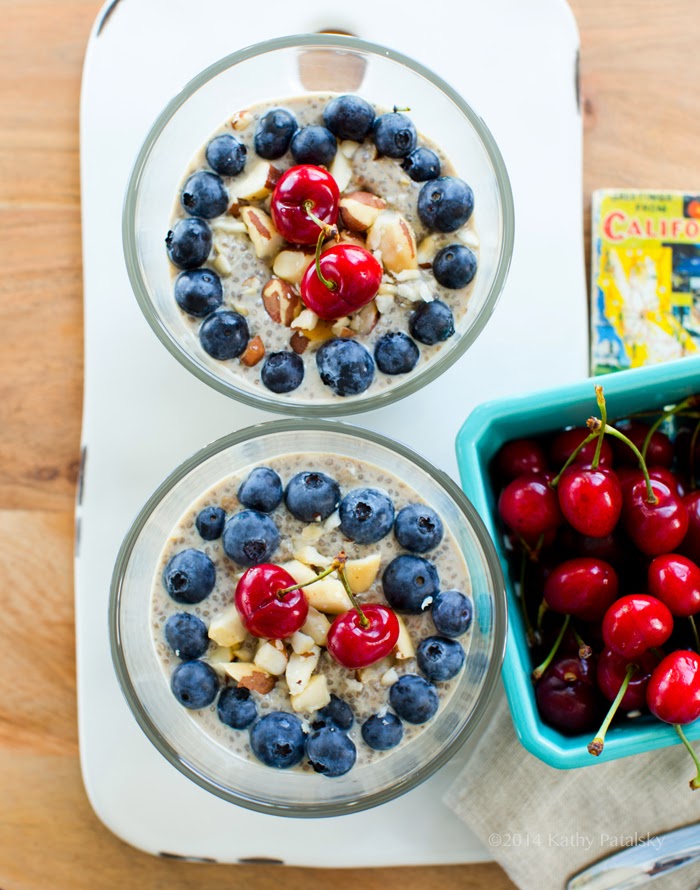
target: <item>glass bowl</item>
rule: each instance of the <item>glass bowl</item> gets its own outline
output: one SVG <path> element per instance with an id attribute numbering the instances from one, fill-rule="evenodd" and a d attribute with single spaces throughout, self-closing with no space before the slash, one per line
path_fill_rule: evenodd
<path id="1" fill-rule="evenodd" d="M 333 816 L 359 811 L 393 799 L 419 784 L 445 763 L 471 734 L 483 716 L 498 681 L 505 644 L 506 615 L 504 582 L 496 554 L 480 519 L 458 486 L 448 477 L 406 447 L 377 434 L 334 422 L 282 420 L 251 427 L 220 439 L 194 455 L 171 474 L 146 503 L 126 537 L 119 554 L 112 581 L 110 609 L 110 633 L 113 658 L 119 682 L 135 718 L 156 748 L 182 773 L 202 787 L 228 801 L 266 813 L 300 817 Z M 150 622 L 151 583 L 166 539 L 189 505 L 223 477 L 284 454 L 317 452 L 355 459 L 376 465 L 403 480 L 438 511 L 460 549 L 470 572 L 474 613 L 465 668 L 435 719 L 402 747 L 375 762 L 356 767 L 346 775 L 332 780 L 315 773 L 274 769 L 238 758 L 205 733 L 172 695 L 151 637 Z"/>
<path id="2" fill-rule="evenodd" d="M 317 34 L 275 39 L 249 47 L 222 59 L 194 78 L 165 108 L 153 126 L 137 158 L 127 189 L 123 219 L 123 236 L 126 264 L 132 286 L 143 313 L 162 343 L 192 373 L 222 393 L 256 407 L 292 415 L 329 416 L 374 409 L 412 393 L 445 371 L 475 340 L 492 314 L 503 287 L 511 259 L 514 229 L 512 192 L 501 154 L 482 120 L 455 90 L 427 68 L 395 51 L 348 36 Z M 181 178 L 189 163 L 208 136 L 236 111 L 256 103 L 319 92 L 355 91 L 377 106 L 391 107 L 399 96 L 410 106 L 417 129 L 441 146 L 459 174 L 469 182 L 475 194 L 475 220 L 480 239 L 479 271 L 473 283 L 469 306 L 454 336 L 421 368 L 383 390 L 344 398 L 330 392 L 310 403 L 292 392 L 281 396 L 266 390 L 257 377 L 249 382 L 207 354 L 173 298 L 171 270 L 164 243 Z"/>

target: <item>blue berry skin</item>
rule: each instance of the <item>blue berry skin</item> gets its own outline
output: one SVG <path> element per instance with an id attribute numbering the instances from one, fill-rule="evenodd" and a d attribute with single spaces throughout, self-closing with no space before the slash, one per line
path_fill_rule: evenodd
<path id="1" fill-rule="evenodd" d="M 250 740 L 252 753 L 266 766 L 280 769 L 288 769 L 300 763 L 305 754 L 305 737 L 300 719 L 293 714 L 279 711 L 267 713 L 250 728 Z"/>
<path id="2" fill-rule="evenodd" d="M 181 272 L 175 281 L 174 294 L 176 301 L 182 310 L 195 317 L 205 317 L 220 307 L 223 299 L 223 289 L 219 277 L 212 269 L 199 269 Z"/>
<path id="3" fill-rule="evenodd" d="M 261 379 L 266 388 L 277 394 L 289 393 L 300 386 L 304 377 L 304 364 L 300 356 L 293 352 L 288 351 L 272 352 L 266 357 L 261 370 Z"/>
<path id="4" fill-rule="evenodd" d="M 473 614 L 472 603 L 466 595 L 456 590 L 448 590 L 440 593 L 433 602 L 431 615 L 435 628 L 441 636 L 449 638 L 456 638 L 465 634 L 471 625 Z"/>
<path id="5" fill-rule="evenodd" d="M 229 200 L 227 191 L 222 180 L 217 174 L 206 171 L 198 171 L 190 176 L 186 182 L 181 193 L 181 203 L 184 209 L 190 216 L 208 219 L 218 216 L 226 212 Z"/>
<path id="6" fill-rule="evenodd" d="M 237 312 L 225 309 L 214 312 L 205 319 L 200 328 L 199 335 L 202 347 L 212 358 L 223 361 L 238 357 L 245 351 L 250 337 L 248 325 L 246 319 Z"/>
<path id="7" fill-rule="evenodd" d="M 374 378 L 374 360 L 366 348 L 353 339 L 336 338 L 327 341 L 317 350 L 316 357 L 317 368 L 323 383 L 331 388 L 335 394 L 343 397 L 357 395 L 367 390 Z"/>
<path id="8" fill-rule="evenodd" d="M 191 270 L 202 266 L 209 256 L 212 245 L 212 232 L 205 220 L 196 218 L 187 218 L 179 221 L 167 234 L 165 240 L 167 252 L 172 263 L 177 267 L 183 270 Z"/>
<path id="9" fill-rule="evenodd" d="M 355 764 L 357 751 L 354 744 L 347 734 L 335 726 L 329 725 L 314 732 L 307 738 L 306 753 L 313 770 L 326 777 L 331 778 L 339 777 L 349 772 Z"/>
<path id="10" fill-rule="evenodd" d="M 402 722 L 397 716 L 391 713 L 387 713 L 383 716 L 375 715 L 371 716 L 362 726 L 361 731 L 363 739 L 370 748 L 381 751 L 388 750 L 395 747 L 401 742 L 404 731 Z"/>
<path id="11" fill-rule="evenodd" d="M 376 118 L 373 130 L 374 141 L 379 154 L 392 158 L 402 158 L 407 156 L 416 148 L 417 136 L 415 125 L 411 119 L 401 112 L 391 112 Z"/>
<path id="12" fill-rule="evenodd" d="M 247 508 L 264 513 L 270 513 L 280 505 L 283 495 L 283 487 L 279 475 L 269 467 L 255 467 L 238 489 L 237 495 L 241 504 Z"/>
<path id="13" fill-rule="evenodd" d="M 220 721 L 231 728 L 238 730 L 245 729 L 254 722 L 257 717 L 257 707 L 247 688 L 240 687 L 225 687 L 221 692 L 217 704 L 217 714 Z"/>
<path id="14" fill-rule="evenodd" d="M 444 682 L 456 676 L 463 667 L 465 660 L 465 652 L 458 641 L 437 636 L 431 636 L 421 641 L 417 648 L 416 654 L 418 667 L 427 678 L 434 682 Z"/>
<path id="15" fill-rule="evenodd" d="M 340 501 L 340 489 L 338 483 L 332 478 L 321 472 L 306 471 L 295 475 L 289 482 L 285 491 L 285 501 L 287 509 L 297 519 L 304 522 L 321 521 L 329 517 L 337 508 Z"/>
<path id="16" fill-rule="evenodd" d="M 254 140 L 255 151 L 260 157 L 269 160 L 278 159 L 287 152 L 292 138 L 298 127 L 296 119 L 292 113 L 283 108 L 273 108 L 266 112 L 259 120 L 256 129 Z"/>
<path id="17" fill-rule="evenodd" d="M 421 189 L 418 199 L 417 208 L 419 217 L 424 226 L 429 229 L 444 233 L 454 232 L 467 222 L 473 213 L 474 205 L 474 197 L 472 189 L 462 180 L 448 175 L 426 183 Z"/>
<path id="18" fill-rule="evenodd" d="M 192 613 L 180 612 L 170 616 L 165 624 L 164 633 L 166 640 L 175 653 L 177 657 L 185 661 L 199 658 L 207 651 L 209 643 L 207 628 L 203 621 Z"/>
<path id="19" fill-rule="evenodd" d="M 224 510 L 220 507 L 214 506 L 209 506 L 200 511 L 195 520 L 195 525 L 199 534 L 204 540 L 211 541 L 218 539 L 222 534 L 224 527 L 226 515 Z"/>
<path id="20" fill-rule="evenodd" d="M 207 664 L 198 660 L 181 662 L 174 670 L 171 679 L 171 689 L 174 695 L 183 706 L 192 710 L 198 710 L 209 706 L 214 700 L 219 689 L 219 682 L 216 672 Z"/>
<path id="21" fill-rule="evenodd" d="M 474 278 L 477 268 L 477 260 L 475 255 L 467 246 L 456 244 L 450 244 L 441 249 L 435 256 L 432 268 L 436 281 L 441 285 L 449 289 L 459 289 L 467 286 Z"/>
<path id="22" fill-rule="evenodd" d="M 405 159 L 401 166 L 407 173 L 412 180 L 416 182 L 423 182 L 435 179 L 440 176 L 441 166 L 439 157 L 434 151 L 426 147 L 419 147 L 410 153 Z"/>
<path id="23" fill-rule="evenodd" d="M 226 176 L 235 176 L 241 173 L 245 167 L 247 151 L 246 146 L 230 134 L 221 134 L 210 141 L 206 149 L 206 158 L 208 163 L 216 173 Z"/>
<path id="24" fill-rule="evenodd" d="M 337 149 L 336 139 L 332 132 L 322 126 L 306 126 L 296 131 L 291 142 L 291 152 L 296 164 L 309 164 L 328 167 L 334 159 Z"/>
<path id="25" fill-rule="evenodd" d="M 352 726 L 354 722 L 354 715 L 350 706 L 343 700 L 334 694 L 331 694 L 331 699 L 329 703 L 318 711 L 315 719 L 312 725 L 314 729 L 319 729 L 326 725 L 331 724 L 343 731 L 348 731 Z"/>
<path id="26" fill-rule="evenodd" d="M 437 547 L 443 538 L 444 530 L 443 523 L 435 510 L 424 504 L 410 504 L 400 510 L 396 518 L 394 529 L 396 538 L 401 547 L 415 553 L 424 553 Z"/>
<path id="27" fill-rule="evenodd" d="M 423 305 L 410 317 L 409 328 L 414 338 L 425 345 L 434 345 L 450 338 L 455 333 L 454 318 L 451 309 L 443 302 L 439 300 L 434 300 Z"/>
<path id="28" fill-rule="evenodd" d="M 406 674 L 390 687 L 390 703 L 397 715 L 407 722 L 414 724 L 423 724 L 432 718 L 438 710 L 439 704 L 439 697 L 436 687 L 420 676 L 413 674 Z"/>
<path id="29" fill-rule="evenodd" d="M 179 552 L 171 558 L 164 569 L 162 578 L 164 586 L 173 600 L 181 604 L 196 604 L 204 600 L 213 590 L 216 579 L 216 570 L 211 558 L 201 551 L 191 548 Z"/>
<path id="30" fill-rule="evenodd" d="M 370 488 L 358 488 L 347 493 L 340 502 L 339 511 L 341 532 L 349 539 L 359 544 L 370 544 L 378 541 L 390 532 L 394 522 L 395 513 L 393 503 L 385 492 Z"/>
<path id="31" fill-rule="evenodd" d="M 419 556 L 401 554 L 393 559 L 384 572 L 382 580 L 384 594 L 390 606 L 400 612 L 411 614 L 420 614 L 428 608 L 439 590 L 439 576 L 434 564 Z"/>
<path id="32" fill-rule="evenodd" d="M 418 361 L 420 354 L 419 349 L 413 340 L 406 334 L 402 332 L 389 332 L 381 337 L 376 343 L 374 355 L 378 369 L 385 374 L 395 375 L 408 373 L 414 369 Z"/>
<path id="33" fill-rule="evenodd" d="M 227 521 L 223 533 L 223 549 L 228 557 L 242 566 L 250 567 L 264 562 L 268 562 L 277 549 L 280 541 L 280 535 L 276 525 L 268 515 L 252 510 L 245 510 L 236 514 Z"/>
<path id="34" fill-rule="evenodd" d="M 353 95 L 342 95 L 333 98 L 326 106 L 323 113 L 324 124 L 337 138 L 361 142 L 369 135 L 375 120 L 375 112 L 373 107 L 361 97 Z"/>

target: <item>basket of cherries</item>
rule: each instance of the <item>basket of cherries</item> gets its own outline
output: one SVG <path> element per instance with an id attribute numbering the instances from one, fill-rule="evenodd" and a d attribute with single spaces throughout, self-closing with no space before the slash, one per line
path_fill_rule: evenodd
<path id="1" fill-rule="evenodd" d="M 538 710 L 543 721 L 566 735 L 587 735 L 590 755 L 600 756 L 612 720 L 635 719 L 647 713 L 674 727 L 698 769 L 689 787 L 700 788 L 700 762 L 682 728 L 700 718 L 700 641 L 696 619 L 700 621 L 700 489 L 696 489 L 700 467 L 700 396 L 691 396 L 662 412 L 609 424 L 602 386 L 595 386 L 599 415 L 589 418 L 585 428 L 569 428 L 547 439 L 521 438 L 506 443 L 495 457 L 493 471 L 500 490 L 498 509 L 518 593 L 534 667 L 532 673 Z M 677 431 L 673 439 L 662 430 L 673 425 Z"/>

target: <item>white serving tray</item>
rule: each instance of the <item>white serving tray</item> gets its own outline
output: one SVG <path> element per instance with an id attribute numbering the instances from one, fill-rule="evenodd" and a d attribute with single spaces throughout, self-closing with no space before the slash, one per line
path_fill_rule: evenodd
<path id="1" fill-rule="evenodd" d="M 230 431 L 271 417 L 230 400 L 191 377 L 159 343 L 142 316 L 130 289 L 122 254 L 121 215 L 126 182 L 139 147 L 162 106 L 197 72 L 233 50 L 279 35 L 338 29 L 398 49 L 436 70 L 482 114 L 500 146 L 512 180 L 516 211 L 515 251 L 509 281 L 497 311 L 476 345 L 440 379 L 401 403 L 350 420 L 403 440 L 457 478 L 453 447 L 456 431 L 472 407 L 486 399 L 585 376 L 587 368 L 587 318 L 582 236 L 581 131 L 577 92 L 578 35 L 572 15 L 563 0 L 442 0 L 439 7 L 399 5 L 388 0 L 356 0 L 335 10 L 329 5 L 272 0 L 251 8 L 224 0 L 116 0 L 102 9 L 91 35 L 84 68 L 81 115 L 81 159 L 85 301 L 85 383 L 82 486 L 77 510 L 76 607 L 80 746 L 84 782 L 99 819 L 124 840 L 151 853 L 229 862 L 258 858 L 305 866 L 379 866 L 484 861 L 491 856 L 442 802 L 442 796 L 465 762 L 465 750 L 435 777 L 397 801 L 361 814 L 312 822 L 260 815 L 228 804 L 189 782 L 161 757 L 139 729 L 120 693 L 110 659 L 107 614 L 110 577 L 119 544 L 138 510 L 163 477 L 197 448 Z"/>

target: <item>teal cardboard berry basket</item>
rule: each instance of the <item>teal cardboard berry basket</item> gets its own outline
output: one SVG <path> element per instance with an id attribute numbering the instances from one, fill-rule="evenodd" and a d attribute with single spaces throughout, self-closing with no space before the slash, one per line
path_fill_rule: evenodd
<path id="1" fill-rule="evenodd" d="M 463 489 L 481 516 L 492 538 L 502 564 L 506 580 L 508 604 L 508 635 L 502 675 L 515 730 L 524 747 L 547 764 L 562 769 L 586 766 L 679 743 L 673 728 L 648 715 L 616 725 L 608 731 L 604 751 L 598 759 L 587 752 L 588 736 L 566 736 L 543 723 L 538 714 L 530 675 L 533 667 L 526 640 L 521 612 L 503 542 L 496 511 L 497 494 L 492 485 L 489 467 L 494 457 L 504 443 L 515 438 L 550 433 L 572 425 L 583 425 L 588 417 L 597 413 L 594 385 L 600 383 L 604 388 L 610 419 L 673 404 L 691 394 L 700 392 L 700 357 L 690 357 L 678 361 L 620 372 L 532 394 L 489 402 L 477 407 L 469 416 L 458 434 L 456 442 L 457 457 Z M 700 719 L 686 729 L 689 739 L 700 739 Z"/>

